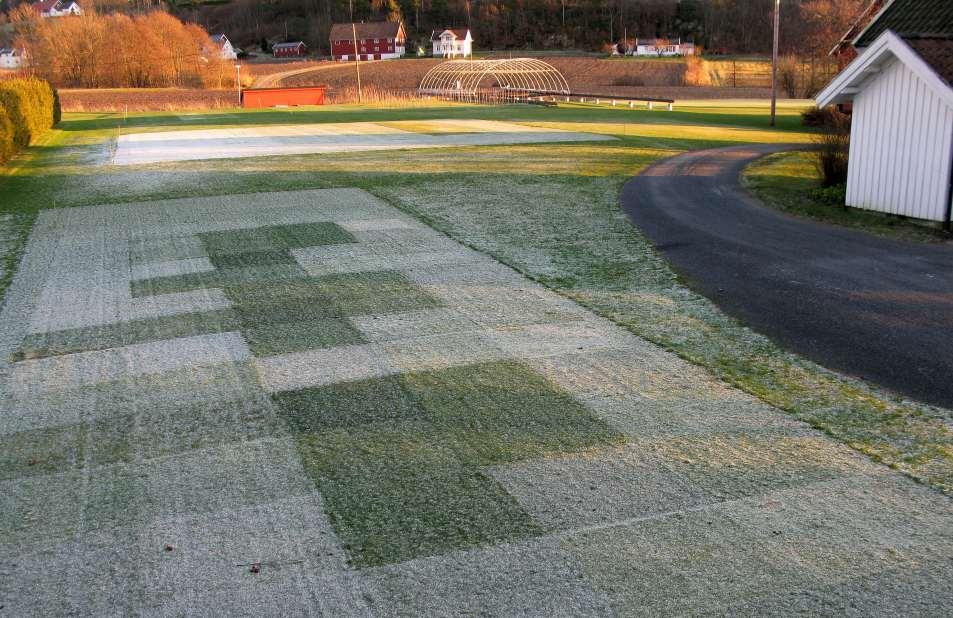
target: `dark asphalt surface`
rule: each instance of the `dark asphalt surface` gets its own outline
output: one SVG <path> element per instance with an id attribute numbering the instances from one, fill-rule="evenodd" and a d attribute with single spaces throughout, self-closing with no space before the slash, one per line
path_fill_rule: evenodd
<path id="1" fill-rule="evenodd" d="M 953 243 L 921 244 L 903 242 L 789 216 L 765 207 L 740 186 L 739 173 L 754 159 L 787 147 L 757 145 L 693 152 L 659 162 L 625 184 L 621 199 L 622 208 L 694 289 L 714 301 L 723 310 L 787 348 L 839 372 L 855 376 L 920 401 L 953 409 Z"/>

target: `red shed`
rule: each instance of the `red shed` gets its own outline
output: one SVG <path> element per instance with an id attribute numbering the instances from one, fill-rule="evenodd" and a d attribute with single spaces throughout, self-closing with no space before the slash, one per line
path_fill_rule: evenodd
<path id="1" fill-rule="evenodd" d="M 274 44 L 272 48 L 274 57 L 289 57 L 304 56 L 307 52 L 307 46 L 301 41 L 294 42 L 290 42 Z"/>
<path id="2" fill-rule="evenodd" d="M 281 106 L 320 105 L 325 104 L 326 85 L 312 87 L 274 88 L 257 88 L 244 90 L 242 94 L 242 103 L 244 108 L 263 108 Z"/>
<path id="3" fill-rule="evenodd" d="M 404 55 L 406 38 L 403 23 L 397 22 L 346 23 L 333 25 L 330 32 L 330 39 L 332 55 L 335 60 L 353 60 L 355 56 L 354 41 L 356 35 L 359 54 L 361 60 L 377 60 L 398 58 Z"/>

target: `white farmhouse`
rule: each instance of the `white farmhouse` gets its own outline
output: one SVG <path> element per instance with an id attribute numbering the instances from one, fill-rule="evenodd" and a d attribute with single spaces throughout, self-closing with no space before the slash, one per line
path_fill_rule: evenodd
<path id="1" fill-rule="evenodd" d="M 817 105 L 851 104 L 852 119 L 846 200 L 848 206 L 939 222 L 950 227 L 953 198 L 953 37 L 953 3 L 946 0 L 892 0 L 853 42 L 859 54 L 817 97 Z"/>
<path id="2" fill-rule="evenodd" d="M 448 28 L 443 30 L 436 30 L 432 32 L 431 40 L 432 42 L 432 56 L 449 58 L 460 57 L 472 57 L 472 46 L 473 40 L 471 32 L 468 28 Z"/>
<path id="3" fill-rule="evenodd" d="M 210 38 L 211 42 L 219 49 L 221 58 L 227 60 L 233 60 L 238 58 L 237 52 L 225 34 L 218 34 L 216 35 L 211 35 Z"/>
<path id="4" fill-rule="evenodd" d="M 73 16 L 82 14 L 82 10 L 77 2 L 69 0 L 39 0 L 31 5 L 34 10 L 42 17 L 47 18 L 52 17 Z"/>
<path id="5" fill-rule="evenodd" d="M 690 56 L 695 54 L 695 47 L 693 42 L 682 42 L 681 39 L 647 39 L 637 38 L 634 46 L 632 49 L 632 55 L 639 56 L 661 56 L 665 57 L 678 56 Z"/>
<path id="6" fill-rule="evenodd" d="M 23 56 L 21 50 L 10 48 L 0 48 L 0 69 L 13 70 L 20 69 L 23 65 Z"/>

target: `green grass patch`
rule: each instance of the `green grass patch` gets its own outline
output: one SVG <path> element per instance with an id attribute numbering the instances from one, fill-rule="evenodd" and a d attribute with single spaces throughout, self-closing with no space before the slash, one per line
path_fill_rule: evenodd
<path id="1" fill-rule="evenodd" d="M 130 284 L 130 291 L 133 298 L 175 293 L 204 288 L 228 288 L 276 281 L 299 279 L 308 275 L 293 259 L 290 263 L 267 263 L 251 266 L 237 266 L 210 271 L 158 277 L 133 281 Z"/>
<path id="2" fill-rule="evenodd" d="M 355 243 L 356 239 L 348 232 L 335 223 L 327 222 L 281 225 L 203 233 L 198 235 L 206 249 L 207 253 L 213 260 L 226 255 L 285 252 L 290 249 L 336 244 Z"/>
<path id="3" fill-rule="evenodd" d="M 138 409 L 134 406 L 111 406 L 104 404 L 95 417 L 79 423 L 25 431 L 0 436 L 0 480 L 4 480 L 135 461 L 177 454 L 193 450 L 276 435 L 280 429 L 272 402 L 263 393 L 255 396 L 235 397 L 200 404 L 153 406 Z M 105 390 L 110 385 L 100 385 Z"/>
<path id="4" fill-rule="evenodd" d="M 137 344 L 192 336 L 237 330 L 239 323 L 236 314 L 230 310 L 187 313 L 111 324 L 27 335 L 18 351 L 13 354 L 12 362 Z"/>
<path id="5" fill-rule="evenodd" d="M 241 331 L 252 353 L 259 357 L 264 357 L 313 349 L 361 343 L 366 341 L 361 332 L 345 319 L 324 318 L 316 320 L 298 320 L 274 323 L 263 321 L 246 321 Z"/>
<path id="6" fill-rule="evenodd" d="M 563 391 L 519 362 L 495 362 L 449 369 L 418 372 L 278 394 L 274 396 L 286 425 L 295 437 L 306 470 L 321 491 L 330 520 L 345 543 L 356 567 L 368 567 L 539 534 L 543 531 L 497 482 L 484 473 L 484 467 L 554 453 L 564 453 L 621 443 L 624 438 Z"/>
<path id="7" fill-rule="evenodd" d="M 916 222 L 900 216 L 846 207 L 842 201 L 835 201 L 831 193 L 821 191 L 821 179 L 812 152 L 788 152 L 771 155 L 753 163 L 744 171 L 743 178 L 747 187 L 767 205 L 787 213 L 831 224 L 848 227 L 878 235 L 916 242 L 935 242 L 949 240 L 951 236 L 938 227 Z"/>

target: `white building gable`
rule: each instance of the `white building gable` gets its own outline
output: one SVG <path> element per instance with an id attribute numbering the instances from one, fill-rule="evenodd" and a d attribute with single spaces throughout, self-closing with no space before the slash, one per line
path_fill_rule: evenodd
<path id="1" fill-rule="evenodd" d="M 853 103 L 847 188 L 847 205 L 860 208 L 946 223 L 950 220 L 951 190 L 951 169 L 953 165 L 953 89 L 948 81 L 912 47 L 925 44 L 919 41 L 909 43 L 889 30 L 879 37 L 817 96 L 817 104 Z"/>
<path id="2" fill-rule="evenodd" d="M 211 41 L 217 46 L 220 51 L 221 58 L 227 60 L 232 60 L 237 59 L 237 52 L 225 34 L 219 34 L 210 36 Z"/>
<path id="3" fill-rule="evenodd" d="M 6 69 L 10 70 L 22 68 L 23 64 L 23 58 L 22 53 L 20 50 L 8 48 L 0 49 L 0 69 Z"/>
<path id="4" fill-rule="evenodd" d="M 432 56 L 437 57 L 471 57 L 473 39 L 469 29 L 446 29 L 442 31 L 434 31 L 432 34 Z"/>

